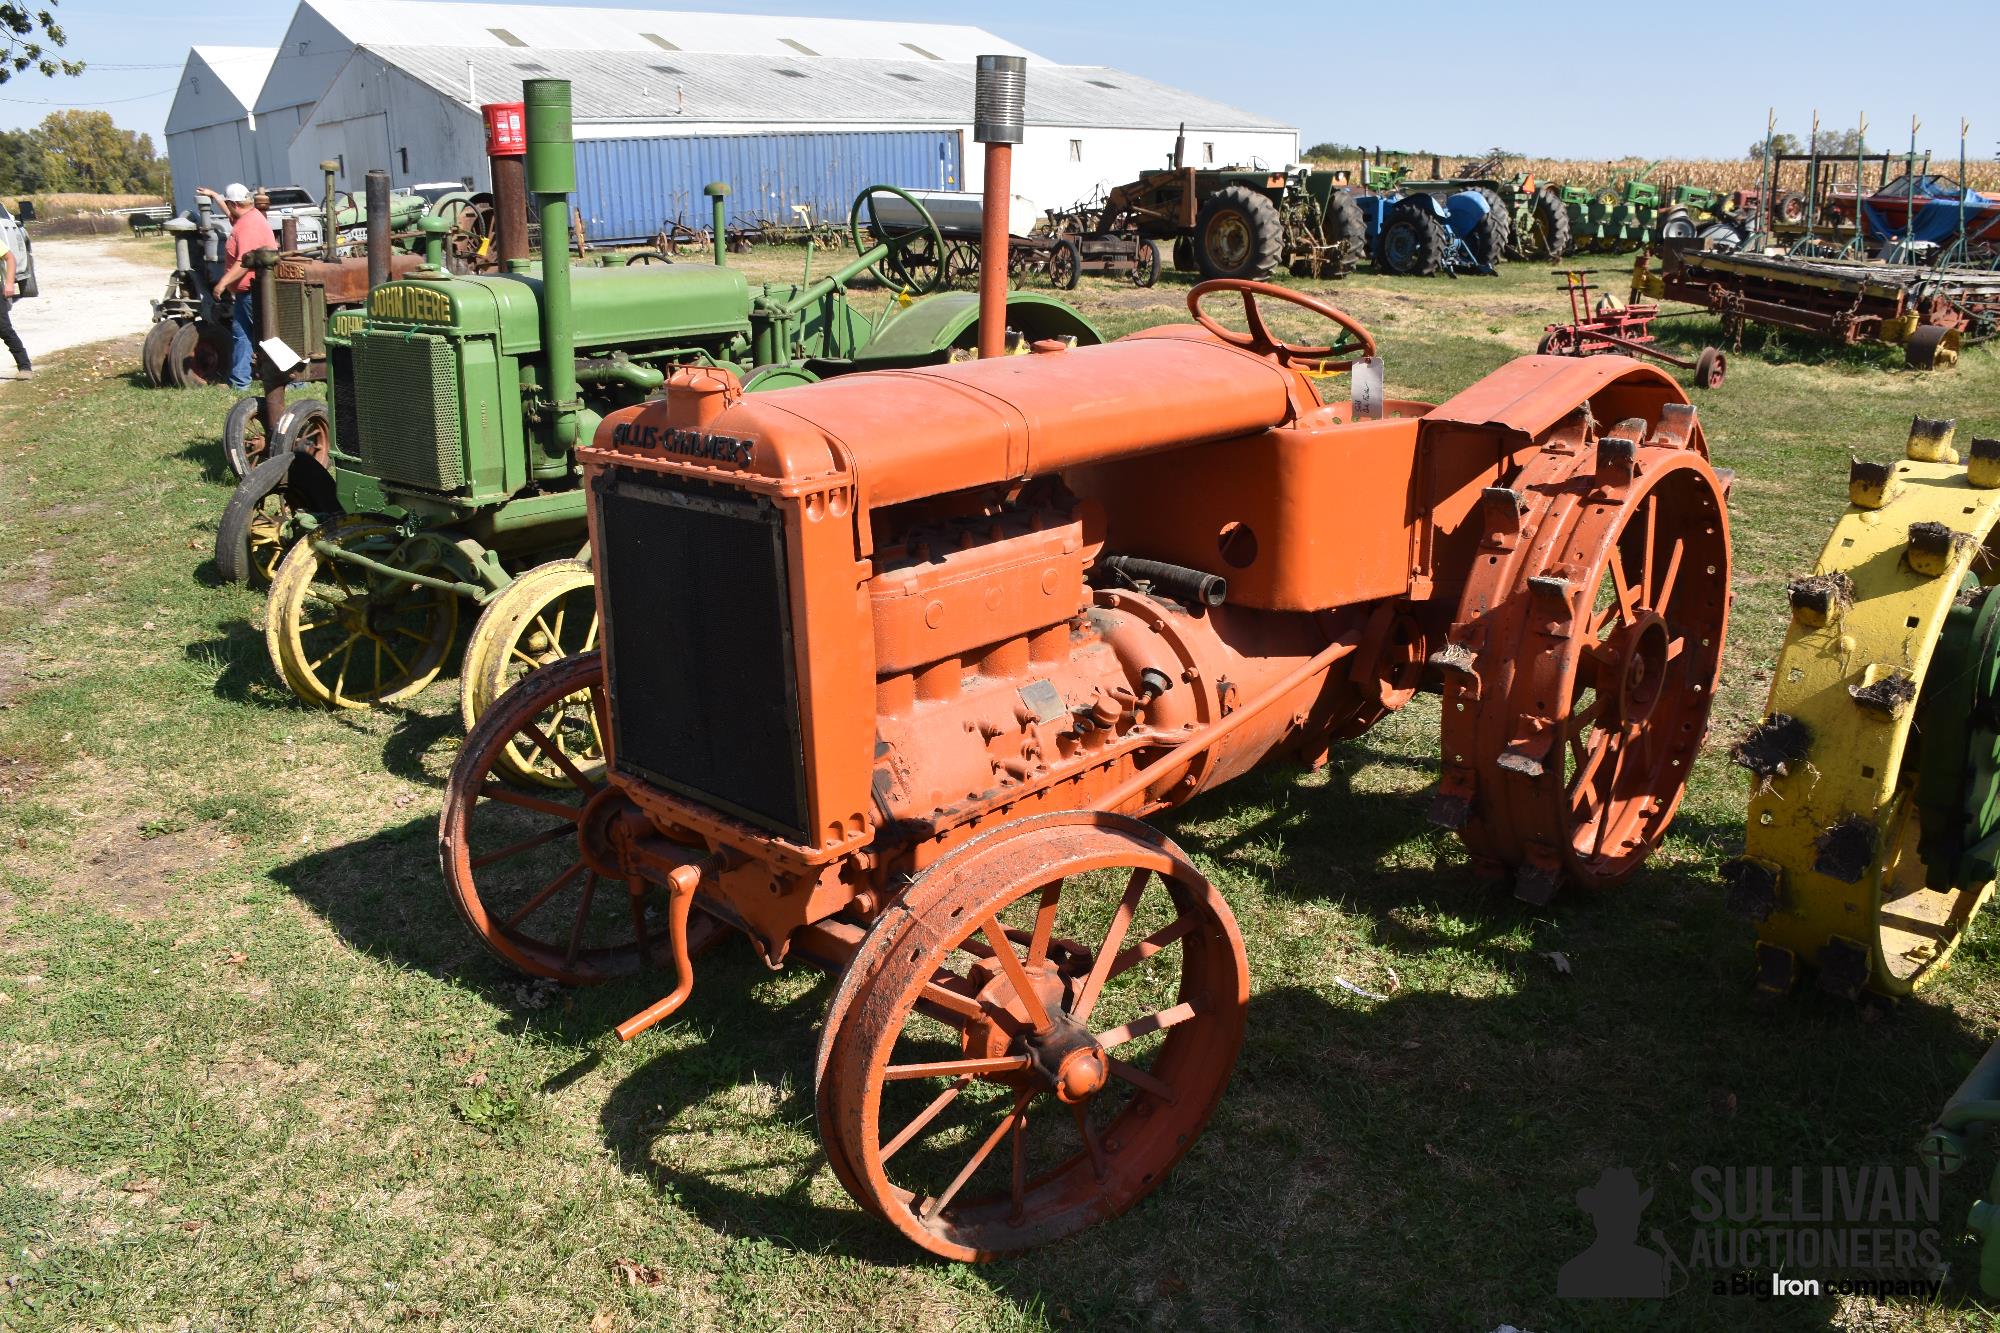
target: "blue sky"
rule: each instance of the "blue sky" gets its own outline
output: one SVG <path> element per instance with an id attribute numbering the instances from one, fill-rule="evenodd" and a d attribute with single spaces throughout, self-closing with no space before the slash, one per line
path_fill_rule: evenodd
<path id="1" fill-rule="evenodd" d="M 695 0 L 642 7 L 952 21 L 980 25 L 1055 61 L 1115 66 L 1296 124 L 1307 142 L 1342 140 L 1470 153 L 1493 145 L 1551 156 L 1712 156 L 1740 154 L 1761 132 L 1767 107 L 1776 106 L 1781 128 L 1802 135 L 1816 106 L 1827 126 L 1850 127 L 1861 110 L 1869 115 L 1871 143 L 1896 148 L 1907 142 L 1911 114 L 1921 117 L 1920 144 L 1955 154 L 1958 117 L 1972 121 L 1971 153 L 1990 159 L 2000 147 L 2000 80 L 1973 72 L 2000 47 L 2000 0 L 1929 0 L 1909 6 L 1826 0 L 1808 7 L 1653 3 L 1543 6 L 1420 0 L 1269 4 L 1160 0 L 1143 8 L 1040 0 L 973 6 L 882 0 L 872 4 L 783 0 Z M 203 0 L 67 0 L 57 10 L 74 54 L 94 67 L 78 80 L 19 76 L 0 87 L 0 127 L 34 124 L 55 104 L 101 106 L 128 127 L 159 135 L 190 44 L 275 45 L 292 11 L 293 0 L 221 5 Z M 1927 50 L 1948 64 L 1926 67 Z"/>

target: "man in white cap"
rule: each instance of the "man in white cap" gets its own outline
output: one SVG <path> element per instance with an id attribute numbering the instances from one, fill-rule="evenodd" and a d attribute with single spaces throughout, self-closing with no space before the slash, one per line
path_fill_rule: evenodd
<path id="1" fill-rule="evenodd" d="M 204 186 L 196 192 L 217 200 L 229 217 L 232 229 L 223 253 L 230 264 L 215 286 L 217 294 L 229 293 L 234 295 L 232 354 L 229 382 L 232 388 L 241 390 L 251 386 L 255 345 L 258 331 L 253 276 L 248 266 L 248 256 L 260 249 L 277 249 L 277 240 L 268 222 L 255 206 L 250 192 L 242 183 L 233 183 L 220 193 Z"/>

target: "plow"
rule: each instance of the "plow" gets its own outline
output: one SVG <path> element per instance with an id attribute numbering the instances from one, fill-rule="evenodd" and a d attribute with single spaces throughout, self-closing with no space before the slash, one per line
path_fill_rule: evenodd
<path id="1" fill-rule="evenodd" d="M 1726 373 L 1726 357 L 1718 348 L 1704 347 L 1694 360 L 1678 356 L 1658 346 L 1651 325 L 1661 316 L 1658 304 L 1640 299 L 1636 290 L 1630 300 L 1622 302 L 1608 295 L 1593 304 L 1590 293 L 1598 289 L 1586 280 L 1598 270 L 1556 270 L 1564 280 L 1563 288 L 1569 299 L 1572 318 L 1568 324 L 1549 324 L 1537 350 L 1542 354 L 1580 356 L 1614 353 L 1653 359 L 1693 373 L 1693 384 L 1704 389 L 1719 387 Z"/>
<path id="2" fill-rule="evenodd" d="M 1440 404 L 1381 399 L 1376 339 L 1352 317 L 1296 290 L 1216 278 L 1188 293 L 1189 321 L 1089 347 L 1049 338 L 1002 357 L 1003 305 L 981 307 L 980 359 L 891 369 L 754 393 L 730 365 L 675 368 L 664 396 L 607 413 L 581 455 L 598 634 L 594 648 L 536 668 L 485 709 L 451 772 L 438 839 L 447 892 L 478 940 L 513 968 L 570 985 L 657 974 L 665 994 L 617 1028 L 629 1040 L 676 1013 L 693 991 L 697 955 L 734 936 L 772 967 L 800 962 L 838 975 L 814 1063 L 817 1116 L 830 1167 L 859 1204 L 918 1247 L 955 1260 L 983 1259 L 1055 1241 L 1123 1211 L 1160 1186 L 1222 1099 L 1244 1035 L 1251 973 L 1229 906 L 1187 853 L 1145 819 L 1274 763 L 1313 764 L 1429 688 L 1442 695 L 1441 774 L 1429 814 L 1461 840 L 1475 868 L 1532 904 L 1618 885 L 1666 834 L 1706 730 L 1731 604 L 1727 475 L 1712 467 L 1695 409 L 1665 373 L 1620 357 L 1519 359 Z M 995 180 L 1022 128 L 1019 59 L 982 56 L 976 130 Z M 1272 333 L 1274 302 L 1324 328 L 1305 343 Z"/>

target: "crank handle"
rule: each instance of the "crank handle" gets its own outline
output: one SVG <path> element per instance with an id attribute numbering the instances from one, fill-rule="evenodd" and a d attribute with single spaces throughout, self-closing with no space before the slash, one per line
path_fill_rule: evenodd
<path id="1" fill-rule="evenodd" d="M 677 974 L 676 985 L 670 993 L 617 1026 L 616 1031 L 621 1041 L 629 1041 L 672 1015 L 689 997 L 693 984 L 693 970 L 688 945 L 688 924 L 694 897 L 703 877 L 703 863 L 678 865 L 666 875 L 669 894 L 669 937 Z M 644 880 L 635 876 L 629 884 L 635 897 L 643 893 Z"/>

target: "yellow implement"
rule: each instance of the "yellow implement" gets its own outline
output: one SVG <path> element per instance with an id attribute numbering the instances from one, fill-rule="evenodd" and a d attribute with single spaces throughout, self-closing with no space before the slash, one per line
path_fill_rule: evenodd
<path id="1" fill-rule="evenodd" d="M 1822 988 L 1851 998 L 1867 991 L 1894 999 L 1911 993 L 1938 974 L 1992 888 L 1990 873 L 1964 883 L 1951 867 L 1927 869 L 1918 847 L 1925 836 L 1917 800 L 1923 729 L 1916 726 L 1946 618 L 2000 576 L 1992 543 L 2000 509 L 2000 441 L 1974 440 L 1970 467 L 1960 464 L 1953 423 L 1916 420 L 1902 462 L 1852 465 L 1849 510 L 1840 518 L 1812 573 L 1791 586 L 1792 621 L 1774 675 L 1765 720 L 1736 747 L 1735 759 L 1753 773 L 1744 858 L 1726 867 L 1731 906 L 1757 923 L 1759 989 L 1786 992 L 1798 979 L 1801 963 L 1816 971 Z M 1969 717 L 1958 727 L 1932 726 L 1932 745 L 1964 744 Z"/>

